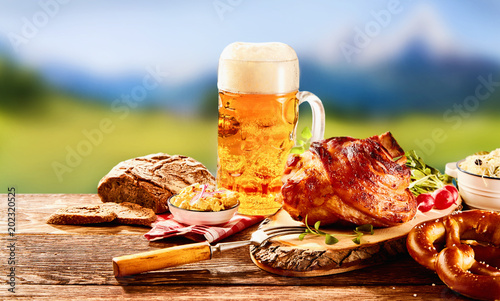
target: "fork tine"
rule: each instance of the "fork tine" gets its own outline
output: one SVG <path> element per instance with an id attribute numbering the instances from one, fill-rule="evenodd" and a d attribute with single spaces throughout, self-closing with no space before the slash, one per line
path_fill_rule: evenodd
<path id="1" fill-rule="evenodd" d="M 265 229 L 264 231 L 267 236 L 262 242 L 263 243 L 268 240 L 274 237 L 287 235 L 303 233 L 305 228 L 306 227 L 272 227 L 274 228 Z"/>
<path id="2" fill-rule="evenodd" d="M 307 227 L 303 226 L 270 226 L 272 227 L 268 227 L 261 229 L 264 231 L 272 230 L 287 229 L 303 229 Z"/>
<path id="3" fill-rule="evenodd" d="M 274 237 L 279 236 L 283 236 L 291 234 L 299 234 L 303 232 L 304 231 L 295 230 L 291 230 L 289 231 L 285 231 L 271 234 L 270 236 L 269 234 L 266 240 L 267 240 Z"/>
<path id="4" fill-rule="evenodd" d="M 275 233 L 273 234 L 268 236 L 259 243 L 257 243 L 258 246 L 262 246 L 271 239 L 278 236 L 281 236 L 293 234 L 298 234 L 303 232 L 298 230 L 294 230 L 292 231 L 283 232 Z"/>
<path id="5" fill-rule="evenodd" d="M 251 243 L 255 245 L 261 245 L 265 242 L 274 237 L 278 236 L 303 233 L 306 227 L 296 226 L 275 226 L 273 227 L 262 228 L 253 233 L 251 239 Z"/>
<path id="6" fill-rule="evenodd" d="M 276 227 L 271 227 L 262 229 L 262 230 L 265 234 L 270 235 L 276 233 L 279 235 L 280 232 L 289 231 L 304 231 L 306 228 L 302 226 L 274 226 Z"/>

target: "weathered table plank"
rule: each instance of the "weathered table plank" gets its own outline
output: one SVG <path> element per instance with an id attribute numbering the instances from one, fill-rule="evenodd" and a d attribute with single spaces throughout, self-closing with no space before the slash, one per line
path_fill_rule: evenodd
<path id="1" fill-rule="evenodd" d="M 232 286 L 167 286 L 88 286 L 71 285 L 57 286 L 35 285 L 20 286 L 15 294 L 16 299 L 37 300 L 109 300 L 113 299 L 128 300 L 263 300 L 364 300 L 368 301 L 373 300 L 460 300 L 464 298 L 445 287 L 428 285 L 424 286 L 345 286 L 341 287 L 327 286 L 311 286 L 307 287 L 287 286 Z M 0 297 L 8 297 L 8 293 L 0 292 Z"/>
<path id="2" fill-rule="evenodd" d="M 174 241 L 149 243 L 140 236 L 124 235 L 30 235 L 24 234 L 17 237 L 16 269 L 20 284 L 85 284 L 108 285 L 126 284 L 145 285 L 183 284 L 188 285 L 193 283 L 202 284 L 226 283 L 246 285 L 261 285 L 265 284 L 280 285 L 355 285 L 361 282 L 368 285 L 412 284 L 421 285 L 428 283 L 441 283 L 436 275 L 417 264 L 410 257 L 404 257 L 385 264 L 331 276 L 308 278 L 298 278 L 278 276 L 261 270 L 251 262 L 248 247 L 230 250 L 220 254 L 216 254 L 212 260 L 205 261 L 177 267 L 116 279 L 113 275 L 111 259 L 117 256 L 141 252 L 172 245 L 191 242 L 182 238 Z M 0 265 L 1 270 L 7 269 L 5 260 Z M 384 275 L 376 278 L 372 275 Z"/>
<path id="3" fill-rule="evenodd" d="M 167 298 L 182 300 L 240 300 L 249 298 L 253 300 L 279 299 L 310 300 L 340 298 L 344 300 L 411 299 L 415 300 L 464 299 L 447 288 L 433 272 L 427 270 L 405 255 L 384 264 L 340 274 L 310 278 L 283 277 L 263 271 L 251 262 L 248 246 L 214 255 L 212 260 L 117 279 L 113 275 L 111 258 L 119 256 L 192 242 L 181 237 L 152 242 L 145 240 L 142 235 L 148 231 L 148 227 L 118 226 L 114 225 L 98 226 L 72 226 L 56 227 L 45 224 L 46 218 L 59 207 L 100 201 L 96 195 L 21 195 L 16 197 L 16 294 L 9 293 L 5 284 L 0 291 L 0 299 L 14 296 L 18 299 L 24 300 L 114 299 L 148 299 L 155 300 Z M 248 239 L 256 225 L 225 240 L 229 241 Z M 0 265 L 0 270 L 5 275 L 9 267 L 4 255 L 8 253 L 4 248 Z M 4 226 L 0 232 L 1 245 L 6 247 L 9 237 Z M 5 205 L 0 210 L 3 220 L 7 213 Z"/>

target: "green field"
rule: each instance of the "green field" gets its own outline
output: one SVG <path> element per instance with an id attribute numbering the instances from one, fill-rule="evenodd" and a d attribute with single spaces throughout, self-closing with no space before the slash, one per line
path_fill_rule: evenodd
<path id="1" fill-rule="evenodd" d="M 99 181 L 116 163 L 130 158 L 160 152 L 186 155 L 201 161 L 215 174 L 217 159 L 216 143 L 217 133 L 216 117 L 199 117 L 175 114 L 159 110 L 145 110 L 131 112 L 127 115 L 112 112 L 110 106 L 85 102 L 79 102 L 63 97 L 49 100 L 40 112 L 24 113 L 9 111 L 0 111 L 0 164 L 1 168 L 0 181 L 6 192 L 7 186 L 15 186 L 19 193 L 95 193 Z M 446 121 L 441 114 L 431 115 L 417 114 L 378 119 L 369 118 L 359 119 L 342 119 L 327 111 L 326 137 L 347 135 L 360 138 L 391 131 L 404 149 L 416 149 L 428 164 L 443 170 L 445 163 L 455 161 L 477 151 L 494 149 L 500 147 L 499 138 L 500 119 L 495 116 L 478 113 L 460 119 L 461 124 Z M 309 118 L 302 118 L 299 123 L 299 129 L 309 123 Z"/>

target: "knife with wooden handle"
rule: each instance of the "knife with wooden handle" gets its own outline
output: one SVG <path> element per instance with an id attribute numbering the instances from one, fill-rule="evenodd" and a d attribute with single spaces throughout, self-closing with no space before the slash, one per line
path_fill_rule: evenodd
<path id="1" fill-rule="evenodd" d="M 170 267 L 211 259 L 212 255 L 211 245 L 207 242 L 202 242 L 196 243 L 156 250 L 135 254 L 116 257 L 112 259 L 114 273 L 115 277 L 121 277 Z"/>
<path id="2" fill-rule="evenodd" d="M 195 243 L 135 254 L 113 258 L 113 268 L 115 277 L 121 277 L 140 273 L 155 270 L 211 259 L 214 252 L 222 252 L 226 250 L 251 245 L 260 245 L 269 239 L 276 236 L 303 233 L 305 228 L 302 226 L 276 226 L 259 229 L 252 234 L 250 240 L 219 243 L 213 246 L 206 242 Z"/>

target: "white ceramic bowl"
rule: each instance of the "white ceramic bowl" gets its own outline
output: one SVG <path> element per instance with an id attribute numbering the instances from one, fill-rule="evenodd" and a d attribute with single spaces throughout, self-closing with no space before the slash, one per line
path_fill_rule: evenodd
<path id="1" fill-rule="evenodd" d="M 489 177 L 477 175 L 466 171 L 460 168 L 459 165 L 462 161 L 447 163 L 445 173 L 455 178 L 456 178 L 459 189 L 460 195 L 466 204 L 473 208 L 480 209 L 500 211 L 500 178 Z"/>
<path id="2" fill-rule="evenodd" d="M 223 210 L 219 211 L 202 211 L 192 210 L 180 208 L 170 203 L 170 197 L 168 200 L 168 206 L 170 211 L 173 215 L 173 218 L 177 221 L 181 223 L 192 225 L 221 225 L 228 222 L 234 215 L 237 211 L 239 206 L 239 202 L 234 206 L 228 209 Z"/>

